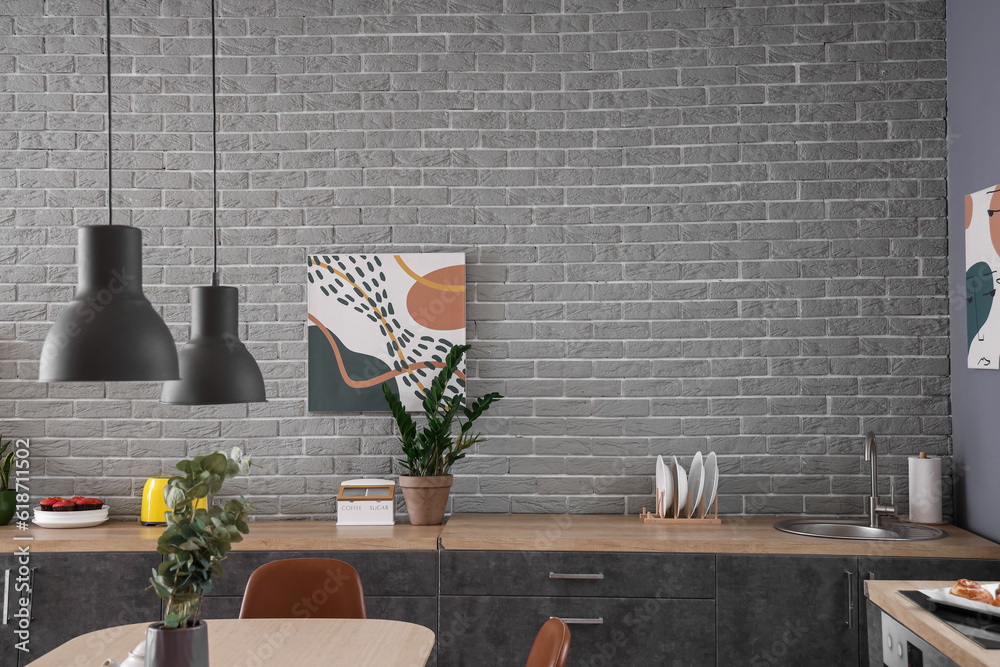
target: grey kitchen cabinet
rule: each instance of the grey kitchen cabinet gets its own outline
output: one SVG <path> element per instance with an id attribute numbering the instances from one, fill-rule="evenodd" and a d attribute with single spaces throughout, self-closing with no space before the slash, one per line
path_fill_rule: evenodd
<path id="1" fill-rule="evenodd" d="M 714 598 L 714 556 L 710 554 L 673 554 L 582 552 L 470 551 L 446 551 L 441 551 L 441 593 L 463 595 L 583 596 L 600 597 Z"/>
<path id="2" fill-rule="evenodd" d="M 80 634 L 115 626 L 143 622 L 155 622 L 161 619 L 161 602 L 152 589 L 148 589 L 151 572 L 162 560 L 158 553 L 45 553 L 31 555 L 31 567 L 35 569 L 31 597 L 30 652 L 19 654 L 20 664 L 25 665 Z"/>
<path id="3" fill-rule="evenodd" d="M 569 621 L 572 634 L 569 663 L 619 665 L 714 665 L 716 660 L 715 605 L 715 556 L 710 554 L 655 554 L 576 552 L 463 551 L 441 551 L 441 585 L 438 652 L 439 667 L 456 667 L 477 664 L 496 666 L 523 665 L 540 626 L 553 615 Z"/>
<path id="4" fill-rule="evenodd" d="M 18 622 L 14 615 L 19 609 L 18 598 L 23 595 L 15 590 L 18 573 L 17 557 L 12 555 L 2 555 L 0 559 L 0 591 L 5 597 L 0 603 L 0 658 L 0 665 L 12 666 L 17 664 L 17 652 L 16 645 L 19 640 L 15 634 Z"/>
<path id="5" fill-rule="evenodd" d="M 962 578 L 984 581 L 1000 581 L 1000 561 L 987 559 L 951 559 L 927 558 L 870 557 L 863 556 L 858 558 L 859 584 L 859 599 L 864 600 L 864 580 L 956 580 Z M 859 608 L 860 614 L 859 625 L 861 629 L 860 644 L 860 663 L 862 667 L 868 667 L 868 660 L 870 641 L 869 635 L 868 606 L 863 604 Z"/>
<path id="6" fill-rule="evenodd" d="M 242 596 L 251 573 L 263 564 L 278 560 L 301 558 L 327 558 L 340 560 L 354 567 L 360 575 L 366 596 L 432 596 L 437 594 L 438 556 L 436 551 L 245 551 L 232 551 L 223 562 L 224 575 L 213 579 L 212 596 Z"/>
<path id="7" fill-rule="evenodd" d="M 750 555 L 721 555 L 717 556 L 717 625 L 719 640 L 718 663 L 720 667 L 734 665 L 787 665 L 791 667 L 813 665 L 857 667 L 859 660 L 857 557 Z"/>
<path id="8" fill-rule="evenodd" d="M 438 667 L 467 667 L 471 665 L 489 665 L 493 667 L 523 667 L 536 634 L 546 620 L 555 615 L 570 623 L 571 641 L 568 664 L 686 666 L 716 664 L 715 605 L 713 600 L 691 599 L 587 597 L 456 596 L 441 596 Z"/>

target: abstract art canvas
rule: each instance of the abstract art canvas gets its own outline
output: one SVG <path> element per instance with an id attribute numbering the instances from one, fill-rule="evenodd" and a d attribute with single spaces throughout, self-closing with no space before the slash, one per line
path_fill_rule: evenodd
<path id="1" fill-rule="evenodd" d="M 965 201 L 966 271 L 966 292 L 968 363 L 969 368 L 996 370 L 1000 364 L 1000 307 L 994 308 L 1000 259 L 1000 184 L 966 196 Z"/>
<path id="2" fill-rule="evenodd" d="M 316 254 L 308 256 L 308 406 L 310 411 L 389 411 L 380 385 L 387 383 L 408 410 L 419 410 L 425 390 L 438 371 L 452 345 L 465 344 L 465 256 L 461 253 L 411 253 L 403 254 L 360 254 L 340 255 Z M 445 396 L 464 393 L 464 364 L 447 390 Z"/>

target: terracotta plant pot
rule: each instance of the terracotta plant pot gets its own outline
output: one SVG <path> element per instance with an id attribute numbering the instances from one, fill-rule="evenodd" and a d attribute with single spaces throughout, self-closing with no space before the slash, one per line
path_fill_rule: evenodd
<path id="1" fill-rule="evenodd" d="M 438 525 L 442 524 L 449 494 L 453 483 L 453 476 L 449 475 L 422 477 L 416 476 L 400 475 L 399 482 L 405 501 L 411 525 Z"/>
<path id="2" fill-rule="evenodd" d="M 207 626 L 204 621 L 200 621 L 196 626 L 189 628 L 165 629 L 162 622 L 151 624 L 147 629 L 145 659 L 145 667 L 209 667 L 208 640 Z"/>

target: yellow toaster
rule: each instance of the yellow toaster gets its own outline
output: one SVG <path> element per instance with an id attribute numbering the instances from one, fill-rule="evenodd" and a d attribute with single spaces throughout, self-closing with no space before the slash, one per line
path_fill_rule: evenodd
<path id="1" fill-rule="evenodd" d="M 143 491 L 140 521 L 141 525 L 165 525 L 165 514 L 168 510 L 164 497 L 164 493 L 169 477 L 152 477 L 147 479 Z M 196 508 L 208 509 L 207 498 L 202 498 L 195 503 Z"/>

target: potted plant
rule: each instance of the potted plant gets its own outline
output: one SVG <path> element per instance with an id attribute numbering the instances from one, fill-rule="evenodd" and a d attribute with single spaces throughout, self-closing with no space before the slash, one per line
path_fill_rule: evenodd
<path id="1" fill-rule="evenodd" d="M 218 494 L 225 480 L 234 476 L 248 473 L 251 461 L 237 446 L 228 454 L 221 452 L 180 461 L 176 467 L 182 473 L 170 478 L 164 491 L 165 502 L 169 510 L 165 515 L 167 527 L 159 538 L 157 552 L 168 556 L 154 571 L 150 580 L 157 595 L 166 602 L 164 620 L 148 627 L 146 644 L 146 667 L 208 667 L 208 643 L 207 626 L 199 619 L 202 597 L 211 591 L 213 575 L 222 575 L 221 562 L 230 550 L 233 543 L 242 541 L 242 536 L 248 533 L 248 508 L 244 501 L 235 499 L 208 509 L 196 508 L 196 503 L 210 494 Z"/>
<path id="2" fill-rule="evenodd" d="M 7 451 L 11 444 L 9 440 L 0 444 L 0 525 L 7 525 L 14 516 L 16 509 L 16 489 L 10 487 L 11 480 L 10 475 L 14 460 L 15 454 L 13 450 Z M 2 441 L 2 435 L 0 435 L 0 441 Z"/>
<path id="3" fill-rule="evenodd" d="M 411 525 L 438 525 L 442 523 L 449 493 L 454 479 L 450 471 L 455 462 L 465 457 L 465 452 L 479 440 L 480 435 L 470 432 L 475 421 L 494 401 L 503 397 L 498 393 L 492 392 L 474 401 L 470 408 L 463 406 L 464 394 L 458 394 L 446 399 L 445 391 L 463 356 L 471 348 L 470 344 L 451 347 L 441 369 L 425 393 L 422 403 L 426 424 L 418 434 L 415 423 L 396 394 L 383 382 L 382 389 L 399 430 L 399 438 L 405 458 L 398 461 L 406 472 L 399 479 Z M 456 420 L 459 426 L 457 435 L 452 430 Z"/>

